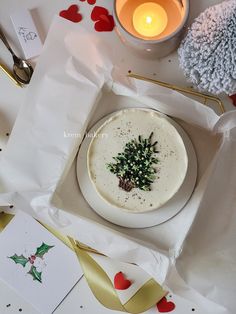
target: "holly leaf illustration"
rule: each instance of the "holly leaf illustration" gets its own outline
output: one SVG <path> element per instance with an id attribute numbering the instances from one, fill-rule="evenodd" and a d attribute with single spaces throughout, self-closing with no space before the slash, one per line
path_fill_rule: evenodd
<path id="1" fill-rule="evenodd" d="M 29 261 L 28 258 L 27 258 L 22 255 L 18 256 L 19 255 L 15 254 L 12 256 L 8 258 L 12 259 L 16 264 L 21 264 L 24 268 Z"/>
<path id="2" fill-rule="evenodd" d="M 53 248 L 55 246 L 51 246 L 44 243 L 43 242 L 41 246 L 37 248 L 35 255 L 36 256 L 40 258 L 43 258 L 44 257 L 44 253 L 45 255 L 49 250 Z"/>
<path id="3" fill-rule="evenodd" d="M 30 274 L 33 278 L 33 280 L 35 280 L 41 283 L 42 283 L 42 277 L 41 279 L 42 273 L 43 272 L 38 272 L 35 266 L 32 265 L 30 271 L 27 273 Z"/>

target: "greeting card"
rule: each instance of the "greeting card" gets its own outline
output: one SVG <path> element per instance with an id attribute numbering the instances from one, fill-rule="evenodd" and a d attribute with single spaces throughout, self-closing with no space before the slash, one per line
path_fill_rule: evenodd
<path id="1" fill-rule="evenodd" d="M 39 223 L 31 217 L 23 212 L 19 212 L 7 226 L 0 235 L 0 278 L 14 289 L 40 312 L 46 314 L 52 313 L 67 295 L 82 276 L 82 272 L 76 256 L 74 252 L 49 232 Z"/>

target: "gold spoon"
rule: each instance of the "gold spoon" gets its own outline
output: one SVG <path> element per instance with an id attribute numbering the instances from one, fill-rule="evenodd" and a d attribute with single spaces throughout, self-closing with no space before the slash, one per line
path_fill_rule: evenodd
<path id="1" fill-rule="evenodd" d="M 4 44 L 11 54 L 13 58 L 14 65 L 13 66 L 13 72 L 16 78 L 20 83 L 25 84 L 29 84 L 31 77 L 33 73 L 33 68 L 29 62 L 16 56 L 9 44 L 3 32 L 0 27 L 0 38 Z"/>

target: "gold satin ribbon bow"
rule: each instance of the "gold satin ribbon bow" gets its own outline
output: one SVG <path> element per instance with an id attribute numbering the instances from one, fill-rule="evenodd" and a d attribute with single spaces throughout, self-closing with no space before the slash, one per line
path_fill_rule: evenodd
<path id="1" fill-rule="evenodd" d="M 146 311 L 158 303 L 167 293 L 154 279 L 151 279 L 144 284 L 125 304 L 122 304 L 118 296 L 113 284 L 107 274 L 102 268 L 88 253 L 94 253 L 102 255 L 102 254 L 93 249 L 88 247 L 81 243 L 71 238 L 66 236 L 47 225 L 42 224 L 44 227 L 60 240 L 76 253 L 88 284 L 94 295 L 101 304 L 107 308 L 113 310 L 125 312 L 134 314 L 141 313 Z M 0 232 L 4 229 L 14 216 L 9 214 L 1 213 L 0 216 Z"/>

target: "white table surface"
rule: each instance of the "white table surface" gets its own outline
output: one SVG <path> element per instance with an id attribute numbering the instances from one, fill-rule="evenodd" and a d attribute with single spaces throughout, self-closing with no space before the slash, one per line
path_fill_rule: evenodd
<path id="1" fill-rule="evenodd" d="M 53 0 L 49 1 L 43 0 L 0 0 L 0 20 L 9 40 L 17 54 L 22 55 L 20 46 L 10 20 L 10 14 L 21 8 L 26 8 L 33 9 L 32 13 L 40 33 L 42 39 L 44 40 L 54 15 L 66 8 L 70 5 L 75 3 L 79 5 L 84 16 L 83 24 L 89 27 L 89 15 L 92 8 L 85 2 L 65 0 Z M 188 85 L 181 71 L 178 66 L 177 54 L 175 53 L 161 60 L 152 61 L 133 59 L 129 50 L 122 48 L 122 55 L 117 62 L 126 74 L 130 70 L 135 73 L 176 84 L 182 86 Z M 27 88 L 18 88 L 0 71 L 0 147 L 3 151 L 6 144 L 19 109 L 25 98 L 27 92 Z M 83 278 L 55 312 L 63 314 L 68 313 L 72 314 L 79 313 L 106 313 L 111 312 L 100 306 L 95 299 L 87 286 Z M 0 313 L 24 313 L 31 314 L 36 313 L 34 309 L 0 281 Z M 221 0 L 190 0 L 191 4 L 190 21 L 208 6 L 222 2 Z M 0 62 L 5 63 L 8 67 L 12 67 L 12 60 L 10 54 L 0 42 Z M 111 9 L 113 1 L 102 0 L 96 5 L 102 5 Z M 225 105 L 228 110 L 234 108 L 229 101 L 225 97 Z M 115 32 L 106 35 L 109 37 L 116 36 Z"/>

